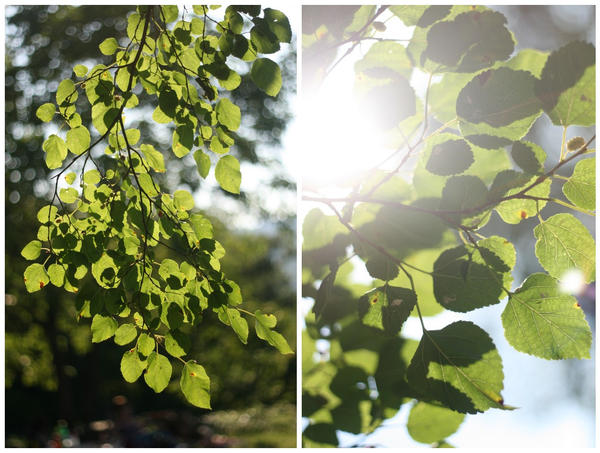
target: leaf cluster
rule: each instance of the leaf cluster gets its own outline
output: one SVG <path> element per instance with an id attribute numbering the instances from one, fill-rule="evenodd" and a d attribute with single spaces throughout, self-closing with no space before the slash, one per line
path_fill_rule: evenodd
<path id="1" fill-rule="evenodd" d="M 413 402 L 407 425 L 409 434 L 419 442 L 441 445 L 457 429 L 466 415 L 494 409 L 512 410 L 502 396 L 504 376 L 502 359 L 488 333 L 471 321 L 456 321 L 439 330 L 427 329 L 427 317 L 448 310 L 461 313 L 506 302 L 501 319 L 506 339 L 515 350 L 548 360 L 590 358 L 592 332 L 575 297 L 562 291 L 560 281 L 567 272 L 577 270 L 587 284 L 595 279 L 595 244 L 592 234 L 571 211 L 593 215 L 595 204 L 595 159 L 589 156 L 594 137 L 566 139 L 568 127 L 595 125 L 595 50 L 592 44 L 576 41 L 548 53 L 528 48 L 515 53 L 516 41 L 502 14 L 485 7 L 457 6 L 373 6 L 351 7 L 335 18 L 315 16 L 303 33 L 308 81 L 316 84 L 362 43 L 374 42 L 356 61 L 354 93 L 367 121 L 371 121 L 395 148 L 387 164 L 366 171 L 347 196 L 304 195 L 304 200 L 323 205 L 308 212 L 303 225 L 303 296 L 315 299 L 303 333 L 303 414 L 310 421 L 303 433 L 304 446 L 336 446 L 338 429 L 352 433 L 371 433 L 404 404 Z M 545 273 L 535 273 L 514 285 L 512 273 L 518 258 L 514 245 L 499 235 L 484 236 L 481 231 L 495 212 L 508 225 L 534 218 L 535 254 Z M 557 164 L 547 164 L 547 151 L 525 138 L 533 124 L 543 114 L 564 131 Z M 380 38 L 378 33 L 386 29 L 384 18 L 412 27 L 410 37 Z M 402 327 L 410 315 L 418 317 L 423 331 L 419 342 L 402 337 Z M 351 275 L 359 265 L 373 278 L 373 286 L 355 283 Z M 424 97 L 417 95 L 412 82 L 418 72 L 427 75 L 427 88 Z M 570 210 L 544 218 L 543 208 L 551 203 Z M 563 199 L 550 197 L 552 184 L 562 184 Z M 557 173 L 578 159 L 569 178 Z M 341 45 L 350 49 L 338 55 Z"/>
<path id="2" fill-rule="evenodd" d="M 121 373 L 128 383 L 143 377 L 147 385 L 159 394 L 167 387 L 173 374 L 173 363 L 181 363 L 179 386 L 187 401 L 198 407 L 210 409 L 210 379 L 201 365 L 191 358 L 191 332 L 202 323 L 205 309 L 215 313 L 221 323 L 231 328 L 242 343 L 247 344 L 249 329 L 245 316 L 253 318 L 257 336 L 285 354 L 293 353 L 284 337 L 274 330 L 277 321 L 273 315 L 244 310 L 241 288 L 226 276 L 219 263 L 226 251 L 214 237 L 211 221 L 194 210 L 194 198 L 186 189 L 165 194 L 155 180 L 156 174 L 167 172 L 164 152 L 145 142 L 139 129 L 127 126 L 126 114 L 134 119 L 140 90 L 158 101 L 151 119 L 159 124 L 172 124 L 172 152 L 178 159 L 192 152 L 201 177 L 206 178 L 212 166 L 209 152 L 219 157 L 214 169 L 216 180 L 225 191 L 239 194 L 241 177 L 239 161 L 228 152 L 234 144 L 233 132 L 241 125 L 242 111 L 225 94 L 239 86 L 242 77 L 232 68 L 237 62 L 249 64 L 252 82 L 272 97 L 281 89 L 281 73 L 278 64 L 261 55 L 276 53 L 292 36 L 287 17 L 277 10 L 252 6 L 227 7 L 220 23 L 210 16 L 213 7 L 193 6 L 193 14 L 173 6 L 141 6 L 127 18 L 127 43 L 109 37 L 99 44 L 100 52 L 113 60 L 109 65 L 100 64 L 90 69 L 80 63 L 73 68 L 73 76 L 58 84 L 55 103 L 44 104 L 37 109 L 37 117 L 46 123 L 57 119 L 61 128 L 43 142 L 47 169 L 56 170 L 53 200 L 38 211 L 38 237 L 27 244 L 20 254 L 32 262 L 23 273 L 27 292 L 41 291 L 48 283 L 75 294 L 79 318 L 91 318 L 92 343 L 113 339 L 116 344 L 128 347 L 121 359 Z M 85 110 L 76 102 L 81 94 L 88 100 Z M 102 163 L 98 158 L 99 146 L 105 146 Z M 164 258 L 163 250 L 170 250 L 175 258 Z"/>

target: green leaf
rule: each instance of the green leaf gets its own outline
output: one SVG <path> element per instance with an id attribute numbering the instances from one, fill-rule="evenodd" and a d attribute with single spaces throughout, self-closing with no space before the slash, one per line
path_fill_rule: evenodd
<path id="1" fill-rule="evenodd" d="M 367 270 L 372 277 L 387 281 L 391 280 L 397 277 L 399 273 L 399 269 L 397 264 L 386 256 L 380 253 L 375 252 L 370 255 L 365 265 Z"/>
<path id="2" fill-rule="evenodd" d="M 200 150 L 196 150 L 194 153 L 194 159 L 197 165 L 199 175 L 205 179 L 208 175 L 211 166 L 211 162 L 210 158 L 207 154 Z"/>
<path id="3" fill-rule="evenodd" d="M 135 348 L 133 348 L 123 354 L 120 365 L 121 372 L 125 380 L 130 383 L 135 382 L 139 378 L 146 367 L 146 363 L 141 360 L 140 359 Z"/>
<path id="4" fill-rule="evenodd" d="M 411 290 L 404 288 L 400 288 L 386 285 L 382 287 L 371 290 L 361 297 L 358 304 L 359 312 L 359 317 L 363 324 L 383 330 L 392 335 L 396 335 L 401 329 L 403 324 L 409 316 L 417 301 L 415 293 Z"/>
<path id="5" fill-rule="evenodd" d="M 285 14 L 278 10 L 270 8 L 264 8 L 264 17 L 267 22 L 269 28 L 276 36 L 279 41 L 289 43 L 292 37 L 292 32 L 290 24 L 288 19 Z M 241 26 L 240 31 L 241 33 Z"/>
<path id="6" fill-rule="evenodd" d="M 36 240 L 31 241 L 22 249 L 21 254 L 25 259 L 30 260 L 34 260 L 38 258 L 41 253 L 42 242 Z"/>
<path id="7" fill-rule="evenodd" d="M 65 282 L 65 268 L 60 264 L 54 263 L 49 266 L 47 271 L 49 277 L 52 284 L 58 287 L 62 287 Z"/>
<path id="8" fill-rule="evenodd" d="M 37 218 L 39 222 L 43 224 L 47 224 L 53 222 L 57 216 L 58 210 L 56 206 L 52 205 L 46 205 L 39 210 L 37 214 Z"/>
<path id="9" fill-rule="evenodd" d="M 219 310 L 219 319 L 225 324 L 231 326 L 234 331 L 240 340 L 243 344 L 247 344 L 248 331 L 248 325 L 245 319 L 243 318 L 238 310 L 234 308 L 230 308 L 226 306 L 222 306 Z"/>
<path id="10" fill-rule="evenodd" d="M 191 341 L 190 336 L 178 330 L 173 330 L 167 334 L 165 338 L 165 348 L 168 353 L 174 357 L 181 357 L 187 354 L 191 347 Z"/>
<path id="11" fill-rule="evenodd" d="M 116 39 L 113 37 L 109 38 L 106 38 L 99 46 L 99 48 L 102 54 L 107 55 L 112 55 L 116 52 L 118 47 L 118 43 Z"/>
<path id="12" fill-rule="evenodd" d="M 595 124 L 595 48 L 593 44 L 578 41 L 574 41 L 551 53 L 546 62 L 541 77 L 536 84 L 535 91 L 542 103 L 544 110 L 549 116 L 555 125 L 567 126 L 572 125 L 591 126 Z"/>
<path id="13" fill-rule="evenodd" d="M 142 144 L 140 146 L 140 150 L 148 162 L 149 166 L 153 169 L 158 172 L 165 172 L 164 156 L 161 152 L 155 149 L 153 145 Z"/>
<path id="14" fill-rule="evenodd" d="M 156 197 L 159 193 L 155 187 L 153 183 L 153 179 L 150 175 L 146 173 L 141 173 L 137 178 L 139 182 L 140 188 L 150 197 Z"/>
<path id="15" fill-rule="evenodd" d="M 259 310 L 255 310 L 255 328 L 257 336 L 266 341 L 277 349 L 283 354 L 293 354 L 292 350 L 283 336 L 277 332 L 270 330 L 276 326 L 276 319 L 274 315 L 264 314 Z"/>
<path id="16" fill-rule="evenodd" d="M 280 47 L 278 37 L 271 30 L 268 23 L 264 19 L 256 18 L 253 20 L 255 24 L 250 31 L 250 38 L 251 42 L 258 53 L 269 54 L 279 51 Z"/>
<path id="17" fill-rule="evenodd" d="M 562 189 L 564 194 L 572 203 L 581 208 L 588 210 L 595 210 L 596 205 L 595 200 L 596 185 L 595 182 L 596 169 L 595 158 L 589 158 L 580 161 L 576 164 L 572 175 L 564 184 Z"/>
<path id="18" fill-rule="evenodd" d="M 504 222 L 511 224 L 516 224 L 525 219 L 535 216 L 539 210 L 543 209 L 547 202 L 543 200 L 521 199 L 513 199 L 502 202 L 494 208 L 496 210 Z M 533 188 L 526 192 L 526 195 L 531 196 L 544 198 L 549 196 L 552 181 L 549 178 L 544 181 Z M 535 181 L 537 177 L 530 178 L 530 180 L 516 188 L 509 190 L 504 196 L 509 196 L 518 193 Z"/>
<path id="19" fill-rule="evenodd" d="M 516 252 L 513 245 L 506 239 L 497 236 L 493 236 L 478 242 L 478 248 L 465 245 L 457 247 L 444 251 L 435 262 L 433 272 L 433 281 L 434 293 L 437 301 L 448 310 L 459 312 L 467 312 L 482 307 L 499 303 L 503 292 L 503 288 L 509 288 L 512 281 L 511 272 L 516 263 Z"/>
<path id="20" fill-rule="evenodd" d="M 529 130 L 531 126 L 541 112 L 541 105 L 539 100 L 535 95 L 534 88 L 536 79 L 530 72 L 501 67 L 496 69 L 491 69 L 476 76 L 460 91 L 456 105 L 456 111 L 460 121 L 460 128 L 463 135 L 468 139 L 471 135 L 475 136 L 479 135 L 497 137 L 513 141 L 521 139 Z"/>
<path id="21" fill-rule="evenodd" d="M 91 267 L 91 271 L 93 276 L 99 285 L 105 288 L 114 288 L 118 282 L 116 278 L 118 268 L 111 256 L 106 253 L 104 253 L 99 260 L 93 263 Z"/>
<path id="22" fill-rule="evenodd" d="M 192 127 L 184 126 L 178 126 L 173 133 L 173 153 L 179 158 L 183 157 L 188 154 L 191 150 L 193 146 L 194 137 L 194 133 Z"/>
<path id="23" fill-rule="evenodd" d="M 520 288 L 511 295 L 502 316 L 506 339 L 518 351 L 546 359 L 590 358 L 590 351 L 592 339 L 592 333 L 582 310 L 574 297 L 560 292 L 557 280 L 545 274 L 537 273 L 529 276 Z"/>
<path id="24" fill-rule="evenodd" d="M 142 333 L 138 338 L 137 344 L 137 348 L 141 354 L 145 356 L 149 356 L 153 351 L 155 347 L 155 340 L 146 333 Z"/>
<path id="25" fill-rule="evenodd" d="M 40 120 L 44 122 L 48 122 L 51 121 L 56 111 L 56 106 L 52 103 L 46 103 L 42 105 L 36 110 L 36 115 Z"/>
<path id="26" fill-rule="evenodd" d="M 61 81 L 57 89 L 56 94 L 56 101 L 59 106 L 70 104 L 74 104 L 77 99 L 78 95 L 73 81 L 69 79 L 64 79 L 66 80 Z"/>
<path id="27" fill-rule="evenodd" d="M 86 184 L 96 185 L 97 184 L 101 181 L 101 176 L 98 170 L 94 169 L 86 172 L 83 177 L 83 182 Z"/>
<path id="28" fill-rule="evenodd" d="M 72 188 L 63 188 L 61 189 L 60 190 L 59 197 L 63 203 L 73 203 L 78 199 L 79 195 L 78 191 L 76 189 Z"/>
<path id="29" fill-rule="evenodd" d="M 24 280 L 27 291 L 31 293 L 38 291 L 48 284 L 49 280 L 49 277 L 43 265 L 38 263 L 35 263 L 30 265 L 25 269 L 24 274 Z"/>
<path id="30" fill-rule="evenodd" d="M 115 332 L 115 338 L 114 340 L 116 344 L 121 345 L 125 345 L 133 341 L 137 336 L 137 330 L 134 324 L 121 324 Z"/>
<path id="31" fill-rule="evenodd" d="M 109 316 L 104 316 L 100 314 L 96 314 L 92 320 L 91 328 L 92 334 L 92 342 L 96 343 L 104 341 L 112 337 L 115 333 L 117 329 L 118 325 L 116 320 Z"/>
<path id="32" fill-rule="evenodd" d="M 215 109 L 217 114 L 217 118 L 219 122 L 233 132 L 239 128 L 241 120 L 241 113 L 239 107 L 226 98 L 222 98 L 218 103 Z"/>
<path id="33" fill-rule="evenodd" d="M 42 146 L 43 150 L 47 153 L 45 158 L 46 164 L 49 169 L 55 169 L 61 167 L 64 160 L 67 156 L 68 153 L 67 146 L 62 138 L 52 133 L 44 142 Z"/>
<path id="34" fill-rule="evenodd" d="M 430 7 L 426 5 L 395 5 L 390 7 L 390 11 L 395 15 L 407 26 L 413 26 L 417 24 L 424 13 Z"/>
<path id="35" fill-rule="evenodd" d="M 79 64 L 75 66 L 74 66 L 73 70 L 77 77 L 83 77 L 88 73 L 88 69 L 85 65 Z"/>
<path id="36" fill-rule="evenodd" d="M 455 217 L 471 217 L 481 211 L 480 207 L 484 205 L 487 199 L 488 191 L 486 185 L 479 177 L 471 175 L 461 175 L 459 176 L 453 176 L 447 180 L 442 193 L 442 198 L 440 204 L 440 209 L 450 211 L 459 211 L 455 214 L 451 214 Z"/>
<path id="37" fill-rule="evenodd" d="M 473 323 L 465 321 L 457 321 L 440 330 L 425 332 L 421 340 L 407 371 L 408 382 L 412 387 L 426 398 L 440 401 L 444 406 L 461 413 L 473 413 L 482 412 L 490 408 L 506 409 L 500 392 L 503 388 L 503 374 L 501 358 L 489 335 L 482 329 Z"/>
<path id="38" fill-rule="evenodd" d="M 273 61 L 267 58 L 259 58 L 254 61 L 250 72 L 250 76 L 253 81 L 262 91 L 271 96 L 276 96 L 280 91 L 282 84 L 282 80 L 281 71 L 279 65 Z"/>
<path id="39" fill-rule="evenodd" d="M 469 144 L 463 140 L 448 140 L 448 141 L 435 145 L 432 149 L 426 168 L 430 172 L 437 175 L 446 176 L 462 173 L 470 167 L 474 160 L 473 152 Z"/>
<path id="40" fill-rule="evenodd" d="M 582 272 L 586 282 L 592 282 L 595 278 L 595 242 L 591 234 L 581 222 L 571 214 L 561 213 L 553 216 L 543 221 L 534 228 L 534 234 L 537 240 L 535 247 L 535 253 L 542 267 L 552 276 L 556 278 L 562 278 L 565 273 L 573 268 Z"/>
<path id="41" fill-rule="evenodd" d="M 192 214 L 189 220 L 193 230 L 198 240 L 209 238 L 209 239 L 213 237 L 213 231 L 211 222 L 207 218 L 200 214 Z"/>
<path id="42" fill-rule="evenodd" d="M 174 118 L 176 108 L 177 108 L 179 101 L 177 95 L 174 91 L 170 90 L 165 90 L 160 92 L 159 97 L 159 106 L 161 111 L 170 118 Z"/>
<path id="43" fill-rule="evenodd" d="M 465 415 L 435 404 L 420 401 L 411 408 L 407 423 L 407 429 L 411 437 L 418 442 L 430 444 L 443 440 L 454 433 L 464 420 Z"/>
<path id="44" fill-rule="evenodd" d="M 77 176 L 75 172 L 70 172 L 65 175 L 65 180 L 69 185 L 73 184 Z"/>
<path id="45" fill-rule="evenodd" d="M 153 351 L 148 358 L 148 366 L 147 371 L 144 375 L 144 379 L 147 385 L 157 393 L 161 392 L 165 389 L 169 382 L 172 374 L 172 367 L 168 359 L 164 356 Z"/>
<path id="46" fill-rule="evenodd" d="M 176 209 L 183 211 L 187 211 L 191 210 L 194 206 L 194 200 L 192 196 L 188 191 L 184 190 L 178 190 L 174 192 L 173 198 Z"/>
<path id="47" fill-rule="evenodd" d="M 537 174 L 543 172 L 544 168 L 544 163 L 547 156 L 543 149 L 538 145 L 534 143 L 525 141 L 516 141 L 513 145 L 511 151 L 511 156 L 517 165 L 526 172 L 533 174 Z"/>
<path id="48" fill-rule="evenodd" d="M 460 14 L 452 20 L 434 23 L 427 33 L 427 46 L 422 56 L 449 68 L 455 68 L 455 72 L 473 72 L 490 66 L 496 61 L 508 59 L 514 49 L 514 42 L 511 34 L 506 27 L 506 18 L 499 12 L 488 10 L 486 11 L 471 11 Z"/>
<path id="49" fill-rule="evenodd" d="M 223 190 L 236 194 L 240 193 L 241 178 L 240 165 L 238 160 L 233 156 L 227 155 L 220 158 L 215 167 L 215 176 L 217 181 Z"/>
<path id="50" fill-rule="evenodd" d="M 392 77 L 390 70 L 406 78 L 410 78 L 412 73 L 413 65 L 406 51 L 406 47 L 399 43 L 390 41 L 381 41 L 373 44 L 363 58 L 357 61 L 355 65 L 355 71 L 358 78 L 360 72 L 377 78 L 377 75 L 384 76 L 387 74 Z"/>
<path id="51" fill-rule="evenodd" d="M 68 149 L 75 154 L 79 155 L 88 150 L 91 142 L 90 134 L 87 128 L 83 126 L 78 126 L 68 131 L 67 134 L 66 144 Z"/>
<path id="52" fill-rule="evenodd" d="M 211 409 L 210 402 L 210 380 L 202 366 L 191 361 L 186 363 L 182 371 L 180 381 L 180 387 L 187 400 L 193 405 L 202 408 Z"/>
<path id="53" fill-rule="evenodd" d="M 164 5 L 160 7 L 161 9 L 161 17 L 165 17 L 164 18 L 165 23 L 170 23 L 175 21 L 178 19 L 179 11 L 177 6 L 175 5 Z"/>
<path id="54" fill-rule="evenodd" d="M 337 431 L 334 425 L 330 423 L 313 423 L 306 427 L 303 432 L 303 447 L 313 448 L 329 447 L 333 447 L 338 445 Z"/>

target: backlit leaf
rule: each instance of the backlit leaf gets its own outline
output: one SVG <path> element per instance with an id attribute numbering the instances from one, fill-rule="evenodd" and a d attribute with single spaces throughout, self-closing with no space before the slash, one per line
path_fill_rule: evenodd
<path id="1" fill-rule="evenodd" d="M 502 321 L 508 342 L 519 351 L 547 359 L 590 358 L 590 350 L 592 339 L 592 333 L 582 310 L 574 297 L 560 292 L 557 280 L 545 274 L 537 273 L 529 276 L 522 286 L 511 295 L 502 316 Z"/>
<path id="2" fill-rule="evenodd" d="M 276 324 L 276 320 L 274 316 L 269 314 L 264 314 L 259 310 L 255 310 L 255 327 L 257 336 L 266 341 L 277 349 L 283 354 L 293 354 L 293 352 L 286 340 L 282 335 L 275 331 L 271 330 Z"/>
<path id="3" fill-rule="evenodd" d="M 282 83 L 281 71 L 278 64 L 271 60 L 266 58 L 259 58 L 254 61 L 250 73 L 250 75 L 254 83 L 264 92 L 271 96 L 276 96 L 281 89 Z"/>
<path id="4" fill-rule="evenodd" d="M 49 277 L 43 265 L 38 263 L 35 263 L 30 265 L 25 269 L 24 274 L 24 280 L 26 288 L 29 293 L 38 291 L 40 290 L 49 283 Z"/>
<path id="5" fill-rule="evenodd" d="M 490 408 L 505 409 L 501 394 L 504 378 L 501 359 L 496 348 L 488 334 L 475 324 L 465 321 L 457 321 L 440 330 L 425 332 L 407 371 L 408 382 L 417 391 L 425 397 L 440 401 L 444 406 L 461 413 L 473 413 L 482 412 Z"/>
<path id="6" fill-rule="evenodd" d="M 573 125 L 590 126 L 595 124 L 595 49 L 593 44 L 578 41 L 574 41 L 551 53 L 547 60 L 540 79 L 536 83 L 535 91 L 542 103 L 544 110 L 550 117 L 554 124 L 564 126 Z"/>
<path id="7" fill-rule="evenodd" d="M 104 341 L 112 337 L 115 333 L 117 329 L 118 325 L 116 320 L 109 316 L 104 316 L 100 314 L 96 314 L 93 319 L 91 324 L 92 338 L 92 342 L 95 343 Z"/>
<path id="8" fill-rule="evenodd" d="M 109 37 L 111 38 L 106 38 L 99 46 L 99 48 L 102 54 L 107 55 L 112 55 L 116 52 L 118 47 L 118 43 L 116 39 L 113 37 Z"/>
<path id="9" fill-rule="evenodd" d="M 30 260 L 34 260 L 38 258 L 41 252 L 42 243 L 38 240 L 34 240 L 30 242 L 22 249 L 21 254 L 25 259 Z"/>
<path id="10" fill-rule="evenodd" d="M 140 150 L 144 156 L 151 168 L 158 172 L 165 172 L 164 158 L 161 152 L 155 149 L 153 145 L 142 144 L 140 146 Z"/>
<path id="11" fill-rule="evenodd" d="M 40 120 L 44 122 L 48 122 L 51 121 L 56 111 L 56 106 L 52 103 L 46 103 L 42 105 L 36 110 L 36 115 Z"/>
<path id="12" fill-rule="evenodd" d="M 172 367 L 168 359 L 164 356 L 153 351 L 148 358 L 148 366 L 147 370 L 144 374 L 144 379 L 147 385 L 157 393 L 161 392 L 165 389 L 169 382 L 172 374 Z"/>
<path id="13" fill-rule="evenodd" d="M 239 128 L 241 119 L 241 113 L 239 107 L 226 98 L 222 98 L 218 103 L 216 107 L 217 118 L 219 122 L 233 132 Z"/>
<path id="14" fill-rule="evenodd" d="M 414 292 L 408 289 L 389 286 L 385 286 L 371 290 L 359 299 L 359 317 L 363 324 L 383 330 L 387 333 L 394 335 L 400 331 L 403 324 L 409 316 L 415 305 L 417 300 Z"/>
<path id="15" fill-rule="evenodd" d="M 223 190 L 236 194 L 240 194 L 241 174 L 239 161 L 233 156 L 227 155 L 220 158 L 215 167 L 215 176 L 217 181 Z"/>
<path id="16" fill-rule="evenodd" d="M 495 236 L 479 241 L 478 248 L 464 245 L 444 251 L 435 262 L 433 272 L 433 283 L 436 300 L 448 310 L 463 312 L 498 303 L 503 295 L 503 288 L 509 288 L 512 281 L 511 271 L 516 262 L 516 252 L 513 245 L 503 238 Z"/>
<path id="17" fill-rule="evenodd" d="M 575 205 L 588 210 L 595 210 L 596 202 L 595 198 L 596 186 L 595 181 L 596 169 L 595 158 L 587 158 L 576 163 L 573 173 L 563 186 L 563 192 L 568 199 Z"/>
<path id="18" fill-rule="evenodd" d="M 201 408 L 210 409 L 210 380 L 202 366 L 192 362 L 187 362 L 182 371 L 180 381 L 180 387 L 187 400 L 193 405 Z"/>
<path id="19" fill-rule="evenodd" d="M 123 324 L 119 326 L 115 332 L 115 337 L 114 342 L 119 345 L 124 345 L 129 343 L 133 341 L 137 336 L 137 331 L 136 327 L 132 324 Z"/>
<path id="20" fill-rule="evenodd" d="M 595 242 L 591 234 L 581 222 L 571 214 L 559 213 L 543 221 L 534 228 L 534 234 L 537 240 L 535 248 L 535 252 L 542 267 L 553 277 L 560 278 L 569 270 L 576 269 L 582 272 L 586 282 L 595 281 Z"/>
<path id="21" fill-rule="evenodd" d="M 411 437 L 418 442 L 430 444 L 443 440 L 455 432 L 464 420 L 465 415 L 454 411 L 436 404 L 420 401 L 412 407 L 407 422 L 407 429 Z"/>
<path id="22" fill-rule="evenodd" d="M 139 357 L 135 348 L 124 353 L 121 360 L 120 367 L 123 377 L 126 381 L 131 383 L 136 381 L 140 377 L 146 366 L 146 364 Z"/>
<path id="23" fill-rule="evenodd" d="M 49 169 L 55 169 L 61 167 L 64 160 L 67 156 L 68 153 L 67 146 L 62 138 L 52 133 L 44 142 L 42 147 L 46 154 L 45 158 L 46 164 Z"/>

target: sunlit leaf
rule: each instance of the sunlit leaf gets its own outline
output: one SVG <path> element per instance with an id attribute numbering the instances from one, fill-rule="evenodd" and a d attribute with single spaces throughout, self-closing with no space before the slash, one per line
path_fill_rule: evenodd
<path id="1" fill-rule="evenodd" d="M 164 356 L 153 351 L 148 358 L 148 366 L 147 370 L 144 374 L 144 379 L 147 385 L 158 394 L 165 389 L 169 382 L 172 374 L 172 367 L 168 359 Z"/>
<path id="2" fill-rule="evenodd" d="M 575 205 L 588 210 L 595 210 L 596 177 L 596 169 L 595 158 L 589 158 L 580 161 L 576 164 L 573 173 L 563 186 L 563 192 L 568 199 Z"/>
<path id="3" fill-rule="evenodd" d="M 590 350 L 592 339 L 592 333 L 582 310 L 574 297 L 560 292 L 557 280 L 545 274 L 538 273 L 530 275 L 520 288 L 511 295 L 502 316 L 502 320 L 508 342 L 519 351 L 547 359 L 590 358 Z"/>
<path id="4" fill-rule="evenodd" d="M 281 71 L 278 64 L 271 60 L 266 58 L 259 58 L 254 61 L 250 73 L 250 75 L 254 83 L 264 92 L 271 96 L 276 96 L 280 91 L 282 84 L 282 80 Z"/>
<path id="5" fill-rule="evenodd" d="M 60 168 L 62 164 L 68 153 L 67 146 L 62 138 L 52 133 L 44 142 L 42 147 L 46 154 L 45 158 L 46 164 L 49 169 L 53 169 Z"/>
<path id="6" fill-rule="evenodd" d="M 593 44 L 578 41 L 574 41 L 551 53 L 546 62 L 540 79 L 536 84 L 535 91 L 542 103 L 544 110 L 550 117 L 554 124 L 564 126 L 573 125 L 590 126 L 595 124 L 595 49 Z"/>
<path id="7" fill-rule="evenodd" d="M 118 325 L 116 320 L 109 316 L 105 316 L 98 314 L 96 314 L 93 319 L 91 324 L 92 338 L 92 342 L 96 343 L 104 341 L 112 337 L 115 333 Z"/>
<path id="8" fill-rule="evenodd" d="M 407 423 L 407 429 L 411 437 L 418 442 L 429 444 L 443 440 L 455 432 L 464 420 L 465 415 L 435 404 L 420 401 L 411 408 Z"/>
<path id="9" fill-rule="evenodd" d="M 180 387 L 188 402 L 189 402 L 193 405 L 201 408 L 210 409 L 210 380 L 202 366 L 192 362 L 187 362 L 182 371 L 180 381 Z"/>
<path id="10" fill-rule="evenodd" d="M 292 354 L 293 352 L 286 340 L 282 335 L 277 332 L 272 330 L 276 324 L 276 320 L 274 316 L 269 314 L 264 314 L 259 310 L 255 310 L 255 327 L 257 336 L 276 348 L 283 354 Z"/>
<path id="11" fill-rule="evenodd" d="M 424 334 L 407 371 L 408 382 L 413 388 L 426 397 L 439 401 L 445 406 L 460 413 L 473 413 L 482 412 L 490 408 L 505 408 L 501 394 L 504 378 L 501 359 L 496 348 L 488 334 L 475 324 L 465 321 L 457 321 L 440 330 L 426 331 Z"/>
<path id="12" fill-rule="evenodd" d="M 239 161 L 233 156 L 227 155 L 220 158 L 215 167 L 215 176 L 217 181 L 223 190 L 236 194 L 240 194 L 241 174 Z"/>
<path id="13" fill-rule="evenodd" d="M 24 275 L 24 280 L 26 288 L 28 292 L 35 292 L 40 290 L 50 282 L 49 277 L 43 265 L 38 263 L 30 264 L 25 270 Z"/>
<path id="14" fill-rule="evenodd" d="M 40 120 L 44 122 L 48 122 L 51 121 L 56 111 L 56 106 L 52 103 L 46 103 L 42 105 L 36 110 L 36 115 Z"/>
<path id="15" fill-rule="evenodd" d="M 595 242 L 592 236 L 585 226 L 576 218 L 572 215 L 567 213 L 560 213 L 540 222 L 534 229 L 536 240 L 535 252 L 542 267 L 552 276 L 560 279 L 566 271 L 576 269 L 581 271 L 587 283 L 595 280 Z"/>

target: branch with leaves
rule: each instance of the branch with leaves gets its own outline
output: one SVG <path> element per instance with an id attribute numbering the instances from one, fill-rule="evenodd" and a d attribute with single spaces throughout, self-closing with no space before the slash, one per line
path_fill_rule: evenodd
<path id="1" fill-rule="evenodd" d="M 81 64 L 73 68 L 74 77 L 63 80 L 56 90 L 56 103 L 43 104 L 37 111 L 38 118 L 47 123 L 58 117 L 59 131 L 46 139 L 43 145 L 48 168 L 56 171 L 52 201 L 38 212 L 39 228 L 37 238 L 26 245 L 21 255 L 34 262 L 24 271 L 25 286 L 29 292 L 39 291 L 50 283 L 76 294 L 78 317 L 91 318 L 92 343 L 114 338 L 116 345 L 129 345 L 121 360 L 121 372 L 126 382 L 134 382 L 143 374 L 145 383 L 157 393 L 167 388 L 173 373 L 172 361 L 181 362 L 180 387 L 185 399 L 197 407 L 210 408 L 210 379 L 203 367 L 190 357 L 191 330 L 201 327 L 205 310 L 214 311 L 222 323 L 232 329 L 242 343 L 247 344 L 249 329 L 245 316 L 254 320 L 256 335 L 284 354 L 293 353 L 284 337 L 274 330 L 277 321 L 274 315 L 244 310 L 240 286 L 227 278 L 219 263 L 226 251 L 214 237 L 210 220 L 194 210 L 194 198 L 186 189 L 165 194 L 155 180 L 156 173 L 168 172 L 163 152 L 146 143 L 135 125 L 136 107 L 144 107 L 147 99 L 157 99 L 152 118 L 158 124 L 173 125 L 172 152 L 179 159 L 192 152 L 201 177 L 206 179 L 213 164 L 209 152 L 219 159 L 213 169 L 221 189 L 238 195 L 241 182 L 240 163 L 229 151 L 234 144 L 232 133 L 239 128 L 243 113 L 225 94 L 241 85 L 241 77 L 232 66 L 251 63 L 251 81 L 270 96 L 277 96 L 283 82 L 278 64 L 260 54 L 273 54 L 292 39 L 288 18 L 278 10 L 256 6 L 228 6 L 220 22 L 210 16 L 216 7 L 194 6 L 193 13 L 170 6 L 140 6 L 127 19 L 127 39 L 108 38 L 99 45 L 100 53 L 115 60 L 107 65 L 99 64 L 90 70 Z M 88 103 L 77 103 L 80 94 L 84 94 Z M 163 258 L 167 251 L 176 259 Z M 82 118 L 92 118 L 88 127 Z M 79 164 L 79 174 L 72 171 Z M 80 190 L 74 187 L 78 178 Z"/>
<path id="2" fill-rule="evenodd" d="M 354 93 L 367 121 L 377 126 L 386 143 L 397 144 L 387 159 L 365 171 L 347 195 L 303 194 L 303 201 L 324 205 L 308 212 L 303 225 L 303 295 L 315 300 L 303 334 L 303 410 L 309 421 L 303 436 L 305 446 L 337 446 L 337 431 L 370 434 L 408 402 L 413 403 L 407 422 L 408 433 L 417 441 L 441 446 L 458 428 L 466 416 L 491 409 L 512 410 L 503 398 L 504 377 L 502 360 L 490 336 L 478 325 L 461 319 L 439 330 L 427 329 L 428 317 L 446 310 L 465 313 L 507 301 L 500 320 L 507 340 L 518 351 L 546 359 L 590 358 L 592 333 L 577 299 L 561 290 L 560 279 L 575 269 L 589 285 L 595 279 L 595 243 L 592 234 L 572 212 L 595 215 L 595 179 L 594 136 L 568 138 L 568 127 L 595 125 L 595 50 L 592 44 L 574 41 L 549 53 L 527 48 L 515 53 L 515 41 L 503 15 L 484 6 L 359 6 L 335 18 L 320 10 L 304 33 L 306 79 L 314 81 L 329 74 L 340 59 L 361 50 L 354 67 Z M 516 289 L 512 289 L 518 250 L 506 239 L 483 229 L 495 213 L 509 226 L 534 218 L 535 254 L 545 273 L 530 274 Z M 524 137 L 542 114 L 563 131 L 556 164 L 546 165 L 547 151 Z M 412 38 L 404 42 L 378 39 L 382 20 L 389 28 L 394 20 L 414 29 Z M 423 333 L 419 342 L 404 337 L 401 329 L 410 316 L 418 316 Z M 373 280 L 372 285 L 358 284 L 351 278 L 355 263 L 361 263 Z M 413 85 L 413 75 L 424 72 L 424 94 L 418 97 Z M 346 48 L 318 60 L 316 50 L 343 44 Z M 319 339 L 328 341 L 328 352 L 313 360 Z M 566 210 L 545 219 L 544 208 L 550 204 Z M 562 183 L 562 197 L 550 196 L 552 183 Z M 557 174 L 568 169 L 575 162 L 570 177 Z"/>

